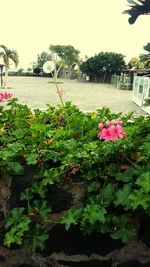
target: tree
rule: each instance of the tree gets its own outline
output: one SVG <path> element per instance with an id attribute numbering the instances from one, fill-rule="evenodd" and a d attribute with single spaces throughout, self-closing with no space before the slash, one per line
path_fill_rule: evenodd
<path id="1" fill-rule="evenodd" d="M 144 64 L 143 61 L 142 63 L 140 59 L 136 57 L 132 57 L 128 64 L 128 66 L 131 70 L 132 68 L 137 69 L 143 69 L 144 68 Z"/>
<path id="2" fill-rule="evenodd" d="M 51 52 L 55 53 L 60 57 L 64 64 L 66 64 L 68 66 L 72 65 L 74 63 L 78 63 L 79 59 L 79 57 L 80 51 L 75 49 L 73 46 L 69 45 L 65 46 L 67 45 L 49 45 L 51 46 L 49 48 Z"/>
<path id="3" fill-rule="evenodd" d="M 2 57 L 5 65 L 5 87 L 7 87 L 8 75 L 8 70 L 10 66 L 10 60 L 14 63 L 17 68 L 18 62 L 19 64 L 19 59 L 18 54 L 16 50 L 12 50 L 8 49 L 5 45 L 0 45 L 0 49 L 1 47 L 2 51 L 0 51 L 0 57 Z"/>
<path id="4" fill-rule="evenodd" d="M 148 44 L 144 46 L 143 49 L 149 53 L 140 55 L 140 60 L 145 64 L 145 68 L 149 68 L 150 66 L 150 43 L 146 43 Z"/>
<path id="5" fill-rule="evenodd" d="M 69 75 L 71 78 L 71 74 L 73 63 L 75 65 L 74 63 L 78 63 L 79 61 L 79 57 L 80 51 L 75 49 L 73 46 L 69 45 L 50 45 L 50 47 L 49 48 L 52 54 L 53 62 L 54 60 L 55 65 L 57 65 L 57 70 L 55 70 L 56 75 L 54 76 L 57 76 L 60 70 L 63 66 L 67 66 L 69 69 Z"/>
<path id="6" fill-rule="evenodd" d="M 111 75 L 115 73 L 120 73 L 126 66 L 124 59 L 124 56 L 121 54 L 110 52 L 101 52 L 97 55 L 95 55 L 95 56 L 88 59 L 80 65 L 80 70 L 84 73 L 88 75 L 92 81 L 110 82 Z"/>
<path id="7" fill-rule="evenodd" d="M 19 70 L 18 68 L 18 73 L 21 74 L 22 74 L 24 70 L 25 69 L 21 68 Z"/>
<path id="8" fill-rule="evenodd" d="M 125 14 L 129 14 L 130 16 L 130 18 L 128 20 L 130 24 L 134 24 L 138 17 L 138 16 L 143 15 L 149 15 L 150 13 L 150 0 L 127 0 L 129 4 L 130 8 L 129 10 L 126 10 L 122 13 Z"/>
<path id="9" fill-rule="evenodd" d="M 42 53 L 37 55 L 37 60 L 34 64 L 33 62 L 33 69 L 34 73 L 38 74 L 42 72 L 43 70 L 43 66 L 45 62 L 51 60 L 51 56 L 48 52 L 44 51 Z"/>

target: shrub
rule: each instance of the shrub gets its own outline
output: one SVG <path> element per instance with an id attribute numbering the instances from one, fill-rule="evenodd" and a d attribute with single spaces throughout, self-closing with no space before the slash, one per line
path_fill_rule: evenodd
<path id="1" fill-rule="evenodd" d="M 150 117 L 142 117 L 134 118 L 132 113 L 125 116 L 121 113 L 115 114 L 111 113 L 109 109 L 104 108 L 88 114 L 83 114 L 76 106 L 67 101 L 64 106 L 60 106 L 56 107 L 48 106 L 46 111 L 35 109 L 33 113 L 26 105 L 19 104 L 16 99 L 12 99 L 7 103 L 10 108 L 4 109 L 1 105 L 0 110 L 0 176 L 4 173 L 17 174 L 23 174 L 25 164 L 37 167 L 35 173 L 32 179 L 32 185 L 21 193 L 20 199 L 27 203 L 25 206 L 14 208 L 7 219 L 6 227 L 7 231 L 4 241 L 4 244 L 10 247 L 14 242 L 19 245 L 26 244 L 34 251 L 38 249 L 43 249 L 48 236 L 48 225 L 52 223 L 51 216 L 52 211 L 47 202 L 46 198 L 48 190 L 53 184 L 66 184 L 70 185 L 78 176 L 78 181 L 86 182 L 86 192 L 80 208 L 73 208 L 66 212 L 59 222 L 65 225 L 67 230 L 73 225 L 79 225 L 81 230 L 85 234 L 90 234 L 94 232 L 107 233 L 114 239 L 120 239 L 124 242 L 126 242 L 138 233 L 137 223 L 141 214 L 146 213 L 149 215 L 150 195 L 150 124 Z M 120 138 L 121 136 L 116 140 L 112 140 L 99 139 L 99 130 L 98 126 L 100 123 L 109 127 L 107 121 L 111 122 L 115 120 L 122 121 L 123 133 L 128 138 Z"/>

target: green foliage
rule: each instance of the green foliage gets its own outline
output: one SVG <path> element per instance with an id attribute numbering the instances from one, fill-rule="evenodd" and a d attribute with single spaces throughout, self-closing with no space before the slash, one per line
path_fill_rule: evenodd
<path id="1" fill-rule="evenodd" d="M 131 70 L 133 68 L 136 69 L 143 69 L 144 68 L 144 64 L 139 58 L 133 57 L 132 57 L 128 64 L 128 66 Z"/>
<path id="2" fill-rule="evenodd" d="M 120 239 L 125 243 L 137 233 L 134 227 L 134 218 L 140 216 L 141 212 L 150 215 L 150 147 L 150 117 L 142 117 L 134 118 L 132 114 L 124 116 L 120 113 L 116 114 L 112 114 L 109 109 L 104 108 L 88 114 L 84 114 L 75 106 L 68 102 L 64 104 L 69 118 L 70 130 L 68 128 L 62 107 L 54 107 L 48 106 L 46 111 L 41 111 L 37 109 L 32 112 L 27 106 L 19 104 L 15 98 L 8 102 L 8 109 L 0 108 L 0 176 L 5 172 L 15 175 L 22 174 L 26 165 L 30 165 L 35 171 L 31 182 L 31 186 L 27 188 L 21 193 L 22 207 L 15 207 L 8 218 L 6 224 L 7 231 L 4 243 L 10 247 L 13 243 L 27 245 L 34 251 L 38 249 L 43 249 L 48 236 L 47 230 L 50 223 L 51 208 L 46 201 L 48 190 L 52 185 L 60 183 L 66 185 L 69 181 L 69 186 L 77 180 L 86 184 L 84 196 L 80 208 L 74 208 L 68 211 L 61 220 L 67 230 L 74 225 L 78 225 L 84 234 L 90 234 L 94 232 L 109 234 L 113 239 Z M 114 119 L 119 119 L 123 121 L 123 125 L 128 138 L 120 139 L 116 142 L 107 142 L 98 139 L 98 123 Z"/>
<path id="3" fill-rule="evenodd" d="M 104 224 L 105 222 L 105 214 L 107 213 L 105 209 L 99 205 L 94 203 L 90 204 L 87 204 L 84 210 L 83 215 L 83 223 L 86 224 L 84 223 L 94 224 L 96 222 L 100 222 Z"/>
<path id="4" fill-rule="evenodd" d="M 69 45 L 50 45 L 50 47 L 49 48 L 51 52 L 58 53 L 56 54 L 60 57 L 64 64 L 69 65 L 69 66 L 75 62 L 77 63 L 79 60 L 79 55 L 80 51 L 75 49 L 73 46 Z"/>
<path id="5" fill-rule="evenodd" d="M 80 68 L 82 72 L 87 74 L 88 75 L 89 75 L 91 80 L 99 80 L 103 82 L 107 82 L 109 81 L 112 74 L 116 73 L 120 73 L 121 70 L 125 68 L 125 65 L 124 56 L 121 54 L 110 52 L 100 52 L 99 54 L 87 59 L 86 61 L 81 64 Z"/>
<path id="6" fill-rule="evenodd" d="M 17 66 L 19 62 L 19 59 L 17 51 L 13 49 L 13 50 L 8 49 L 5 45 L 0 45 L 0 48 L 3 50 L 0 52 L 0 56 L 3 57 L 4 63 L 7 69 L 8 67 L 9 69 L 10 64 L 10 60 L 12 60 L 15 64 Z"/>
<path id="7" fill-rule="evenodd" d="M 132 191 L 131 184 L 125 184 L 124 183 L 123 188 L 119 189 L 116 193 L 116 200 L 114 202 L 115 206 L 123 205 L 121 206 L 123 206 L 125 210 L 129 210 L 130 208 L 130 202 L 129 197 Z"/>
<path id="8" fill-rule="evenodd" d="M 134 237 L 135 233 L 135 228 L 134 230 L 133 226 L 128 223 L 127 216 L 123 215 L 116 217 L 114 215 L 113 219 L 113 223 L 115 226 L 111 234 L 111 237 L 114 239 L 122 239 L 120 240 L 124 243 L 127 243 L 128 241 L 129 240 Z"/>
<path id="9" fill-rule="evenodd" d="M 30 153 L 26 158 L 27 164 L 30 165 L 35 165 L 37 163 L 38 159 L 38 153 Z"/>
<path id="10" fill-rule="evenodd" d="M 24 236 L 29 230 L 29 225 L 31 221 L 30 218 L 23 214 L 24 210 L 24 208 L 14 208 L 11 213 L 9 219 L 8 219 L 6 224 L 6 228 L 10 228 L 11 227 L 10 231 L 6 233 L 4 241 L 4 245 L 7 245 L 9 248 L 12 243 L 17 243 L 15 244 L 21 245 L 23 241 Z"/>
<path id="11" fill-rule="evenodd" d="M 62 220 L 61 221 L 62 224 L 65 224 L 65 229 L 67 230 L 69 229 L 71 225 L 77 225 L 80 221 L 81 216 L 82 212 L 82 208 L 80 209 L 73 209 L 69 210 L 69 212 L 65 215 L 64 215 Z"/>
<path id="12" fill-rule="evenodd" d="M 30 230 L 28 242 L 28 246 L 33 252 L 37 250 L 38 249 L 43 250 L 45 248 L 46 240 L 47 240 L 49 236 L 48 233 L 47 233 L 42 225 L 38 223 L 36 223 Z"/>
<path id="13" fill-rule="evenodd" d="M 35 63 L 33 64 L 34 70 L 33 68 L 34 73 L 39 74 L 41 72 L 43 72 L 43 67 L 44 63 L 50 60 L 51 60 L 51 56 L 48 52 L 44 51 L 42 53 L 37 55 L 37 59 Z"/>
<path id="14" fill-rule="evenodd" d="M 14 243 L 18 245 L 22 245 L 24 239 L 29 248 L 34 252 L 38 249 L 44 249 L 46 240 L 48 239 L 48 234 L 45 230 L 42 224 L 38 223 L 31 224 L 31 219 L 27 216 L 23 214 L 24 208 L 15 208 L 11 213 L 11 214 L 6 224 L 7 229 L 11 227 L 11 229 L 6 233 L 4 241 L 4 245 L 6 245 L 9 247 Z M 27 240 L 25 239 L 28 238 Z"/>
<path id="15" fill-rule="evenodd" d="M 106 207 L 108 206 L 109 208 L 109 206 L 115 198 L 115 193 L 116 185 L 113 183 L 108 183 L 101 191 L 101 203 L 105 205 Z"/>

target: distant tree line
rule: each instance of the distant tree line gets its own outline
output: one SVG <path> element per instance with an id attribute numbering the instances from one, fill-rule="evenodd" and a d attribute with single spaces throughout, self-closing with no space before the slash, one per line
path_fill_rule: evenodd
<path id="1" fill-rule="evenodd" d="M 43 73 L 43 66 L 46 61 L 54 60 L 53 59 L 53 54 L 57 54 L 58 58 L 57 63 L 57 68 L 61 69 L 62 67 L 67 66 L 69 69 L 74 62 L 77 63 L 79 62 L 79 57 L 80 51 L 74 48 L 73 46 L 69 45 L 50 45 L 49 48 L 49 52 L 45 52 L 45 51 L 38 55 L 37 58 L 36 62 L 34 64 L 34 73 L 39 74 L 39 73 Z"/>

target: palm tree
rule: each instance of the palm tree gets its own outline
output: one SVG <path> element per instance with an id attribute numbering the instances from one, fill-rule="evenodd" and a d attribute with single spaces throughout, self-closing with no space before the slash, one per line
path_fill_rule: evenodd
<path id="1" fill-rule="evenodd" d="M 143 67 L 148 68 L 150 67 L 150 43 L 146 43 L 148 44 L 144 46 L 143 49 L 147 52 L 149 53 L 140 55 L 140 60 L 146 65 Z"/>
<path id="2" fill-rule="evenodd" d="M 134 24 L 136 20 L 139 17 L 137 16 L 144 15 L 149 15 L 150 13 L 150 0 L 127 0 L 129 4 L 130 8 L 129 10 L 126 10 L 122 13 L 125 14 L 129 14 L 130 16 L 130 18 L 128 20 L 130 24 Z"/>
<path id="3" fill-rule="evenodd" d="M 16 50 L 12 50 L 8 49 L 5 45 L 0 45 L 0 49 L 1 47 L 2 51 L 0 51 L 0 57 L 2 57 L 5 65 L 5 87 L 7 87 L 8 74 L 8 70 L 10 66 L 10 61 L 11 59 L 14 63 L 16 67 L 17 66 L 19 62 L 18 54 Z"/>

